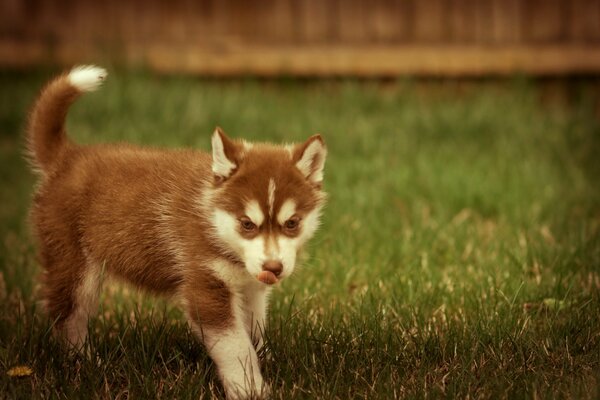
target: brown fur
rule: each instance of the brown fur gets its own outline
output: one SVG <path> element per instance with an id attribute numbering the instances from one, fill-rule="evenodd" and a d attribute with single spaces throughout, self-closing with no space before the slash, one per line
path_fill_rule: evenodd
<path id="1" fill-rule="evenodd" d="M 46 85 L 42 92 L 45 96 L 40 96 L 34 106 L 29 120 L 28 135 L 28 149 L 35 167 L 39 169 L 46 170 L 50 168 L 50 164 L 55 160 L 60 158 L 60 152 L 65 149 L 68 141 L 65 131 L 64 123 L 69 106 L 80 96 L 80 92 L 74 87 L 68 83 L 66 74 L 63 74 Z"/>
<path id="2" fill-rule="evenodd" d="M 288 193 L 298 200 L 297 211 L 301 214 L 314 208 L 322 199 L 319 187 L 309 183 L 294 166 L 311 140 L 322 140 L 317 136 L 293 149 L 292 156 L 280 147 L 262 143 L 246 150 L 241 142 L 228 139 L 223 133 L 225 154 L 239 167 L 229 179 L 215 179 L 211 171 L 211 155 L 202 152 L 187 150 L 161 150 L 122 145 L 79 146 L 69 141 L 65 135 L 64 122 L 69 106 L 82 93 L 62 75 L 47 85 L 34 106 L 28 130 L 28 147 L 33 163 L 41 169 L 41 183 L 35 196 L 31 212 L 32 225 L 38 242 L 40 261 L 44 269 L 44 296 L 50 317 L 56 321 L 59 328 L 72 313 L 77 305 L 76 291 L 86 271 L 94 263 L 99 264 L 110 274 L 149 291 L 162 294 L 181 294 L 190 317 L 201 324 L 222 327 L 227 326 L 231 318 L 230 294 L 227 285 L 216 277 L 207 266 L 210 261 L 223 258 L 238 264 L 242 262 L 213 240 L 206 210 L 215 204 L 203 204 L 203 193 L 209 190 L 213 202 L 233 213 L 244 209 L 243 201 L 257 197 L 266 216 L 267 190 L 269 178 L 275 179 L 278 191 L 276 210 Z M 270 232 L 279 228 L 272 215 L 270 223 L 263 225 Z"/>
<path id="3" fill-rule="evenodd" d="M 202 270 L 202 265 L 182 265 L 176 253 L 184 260 L 200 259 L 205 260 L 218 257 L 218 253 L 208 241 L 202 240 L 201 233 L 208 230 L 207 220 L 188 203 L 195 197 L 194 188 L 206 183 L 202 175 L 208 168 L 209 159 L 206 155 L 187 151 L 168 152 L 108 146 L 78 147 L 72 146 L 54 168 L 55 173 L 45 179 L 34 199 L 32 219 L 39 243 L 41 262 L 45 269 L 45 293 L 51 317 L 61 321 L 69 316 L 72 306 L 74 288 L 89 260 L 101 263 L 108 272 L 144 289 L 158 293 L 173 294 L 183 281 L 185 269 Z M 211 281 L 217 280 L 206 271 L 203 279 Z M 209 285 L 227 291 L 222 282 Z M 227 298 L 227 292 L 218 297 Z M 214 310 L 210 308 L 205 311 L 210 314 Z M 194 243 L 188 247 L 182 243 Z"/>
<path id="4" fill-rule="evenodd" d="M 247 151 L 242 163 L 236 172 L 218 192 L 219 197 L 225 200 L 220 205 L 224 209 L 232 213 L 238 213 L 244 209 L 243 205 L 248 200 L 253 198 L 257 199 L 264 215 L 268 215 L 268 193 L 269 179 L 274 179 L 278 195 L 275 199 L 274 210 L 279 209 L 285 199 L 294 198 L 297 202 L 297 211 L 302 212 L 307 212 L 313 209 L 321 199 L 319 190 L 306 182 L 306 180 L 296 168 L 290 158 L 276 146 L 267 144 L 257 144 Z M 268 224 L 265 224 L 265 228 L 274 229 L 279 229 L 276 223 L 274 214 Z"/>
<path id="5" fill-rule="evenodd" d="M 107 74 L 102 68 L 83 65 L 57 78 L 45 87 L 34 106 L 28 127 L 28 149 L 32 164 L 40 175 L 40 184 L 33 200 L 31 218 L 43 269 L 43 293 L 49 315 L 56 323 L 57 331 L 79 349 L 84 344 L 88 316 L 95 308 L 104 273 L 117 277 L 136 286 L 158 294 L 175 295 L 182 301 L 186 315 L 216 364 L 228 398 L 246 398 L 266 393 L 255 347 L 262 345 L 262 333 L 265 326 L 269 291 L 268 287 L 293 272 L 298 251 L 318 227 L 318 218 L 324 198 L 321 188 L 326 149 L 318 134 L 302 144 L 290 147 L 247 143 L 230 139 L 218 128 L 212 138 L 213 155 L 191 150 L 162 150 L 123 145 L 79 146 L 68 140 L 65 130 L 65 119 L 69 106 L 82 92 L 94 90 Z"/>
<path id="6" fill-rule="evenodd" d="M 210 156 L 204 153 L 189 151 L 169 151 L 137 148 L 132 146 L 77 146 L 67 140 L 64 130 L 64 119 L 69 106 L 81 93 L 67 81 L 63 75 L 46 86 L 35 105 L 30 120 L 28 145 L 35 164 L 42 168 L 43 173 L 41 184 L 35 196 L 31 213 L 32 222 L 38 242 L 40 261 L 45 270 L 43 292 L 50 317 L 56 320 L 59 327 L 73 311 L 75 299 L 74 293 L 90 261 L 102 264 L 108 272 L 144 289 L 158 293 L 173 294 L 185 280 L 185 270 L 194 270 L 196 275 L 202 275 L 201 282 L 186 282 L 186 289 L 197 290 L 199 286 L 211 289 L 206 292 L 219 299 L 228 299 L 227 287 L 201 265 L 181 264 L 194 259 L 204 260 L 219 257 L 218 251 L 201 234 L 209 229 L 205 217 L 191 204 L 199 189 L 210 184 Z M 206 322 L 220 322 L 228 319 L 227 308 L 214 307 L 214 301 L 197 302 L 196 306 Z M 181 252 L 179 260 L 174 252 Z"/>

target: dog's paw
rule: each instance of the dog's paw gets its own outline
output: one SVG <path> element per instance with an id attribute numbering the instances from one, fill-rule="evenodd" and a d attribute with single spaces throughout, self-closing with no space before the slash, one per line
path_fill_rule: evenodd
<path id="1" fill-rule="evenodd" d="M 246 387 L 234 386 L 229 385 L 225 388 L 226 398 L 228 400 L 265 400 L 270 398 L 272 393 L 271 386 L 264 382 L 261 383 Z"/>

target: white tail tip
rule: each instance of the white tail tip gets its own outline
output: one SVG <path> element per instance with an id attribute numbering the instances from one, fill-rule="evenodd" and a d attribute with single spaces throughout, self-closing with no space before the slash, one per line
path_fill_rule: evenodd
<path id="1" fill-rule="evenodd" d="M 78 89 L 82 91 L 95 91 L 103 83 L 107 76 L 106 70 L 100 67 L 89 65 L 83 65 L 81 66 L 76 66 L 69 72 L 68 77 L 69 82 Z"/>

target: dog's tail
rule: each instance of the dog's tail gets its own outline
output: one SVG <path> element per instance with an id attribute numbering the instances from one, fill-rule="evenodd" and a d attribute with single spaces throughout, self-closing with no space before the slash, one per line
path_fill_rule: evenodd
<path id="1" fill-rule="evenodd" d="M 41 172 L 47 171 L 65 148 L 68 142 L 65 129 L 65 120 L 70 105 L 83 93 L 96 90 L 106 78 L 107 72 L 102 68 L 94 66 L 78 66 L 49 82 L 41 92 L 31 112 L 28 124 L 27 135 L 27 149 L 33 166 Z"/>

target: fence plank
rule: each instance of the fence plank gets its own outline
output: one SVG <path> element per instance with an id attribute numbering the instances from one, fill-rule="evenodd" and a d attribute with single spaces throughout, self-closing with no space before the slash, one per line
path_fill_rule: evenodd
<path id="1" fill-rule="evenodd" d="M 299 0 L 297 3 L 297 17 L 298 29 L 297 42 L 302 44 L 311 43 L 325 43 L 330 42 L 336 37 L 337 28 L 333 22 L 333 18 L 336 8 L 331 2 L 308 0 Z"/>
<path id="2" fill-rule="evenodd" d="M 575 41 L 596 43 L 600 42 L 600 0 L 571 0 L 569 4 L 567 16 L 568 31 L 568 35 L 570 39 Z"/>
<path id="3" fill-rule="evenodd" d="M 565 35 L 565 25 L 564 21 L 565 11 L 565 3 L 561 0 L 531 0 L 524 3 L 525 9 L 524 32 L 528 41 L 537 42 L 555 42 L 564 39 Z"/>
<path id="4" fill-rule="evenodd" d="M 368 40 L 367 20 L 366 16 L 368 9 L 368 4 L 360 0 L 346 0 L 338 2 L 337 10 L 338 14 L 338 20 L 337 24 L 339 28 L 338 33 L 340 41 L 351 43 L 363 43 Z"/>
<path id="5" fill-rule="evenodd" d="M 292 5 L 292 0 L 270 0 L 267 7 L 261 8 L 261 15 L 264 20 L 259 20 L 255 22 L 265 31 L 264 39 L 269 42 L 274 43 L 292 43 L 295 36 L 295 19 L 293 13 L 294 8 Z M 256 16 L 247 15 L 251 18 L 256 19 Z M 240 0 L 245 4 L 244 0 Z"/>
<path id="6" fill-rule="evenodd" d="M 447 4 L 446 0 L 430 0 L 428 1 L 416 1 L 414 9 L 414 37 L 416 40 L 430 43 L 438 43 L 443 42 L 448 33 L 447 24 L 447 20 L 445 17 L 445 12 Z"/>
<path id="7" fill-rule="evenodd" d="M 477 0 L 451 0 L 448 4 L 448 38 L 451 43 L 471 43 L 476 42 L 477 18 Z"/>
<path id="8" fill-rule="evenodd" d="M 412 29 L 403 6 L 405 7 L 409 3 L 398 0 L 373 0 L 367 10 L 367 18 L 368 40 L 375 43 L 383 43 L 388 44 L 396 42 L 407 37 Z"/>
<path id="9" fill-rule="evenodd" d="M 523 2 L 520 0 L 493 0 L 492 3 L 492 42 L 499 44 L 512 44 L 519 43 L 522 38 L 522 10 Z"/>

